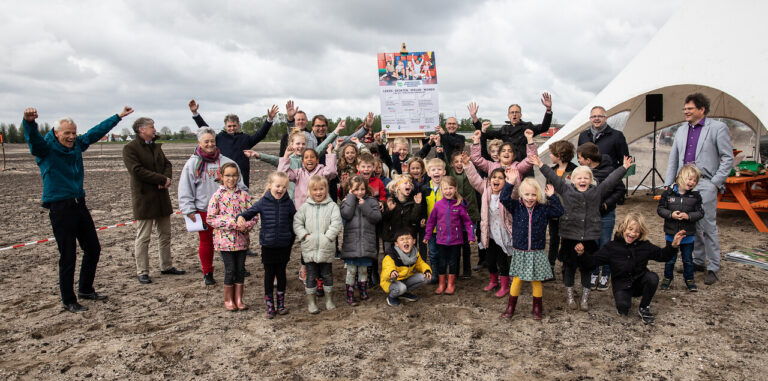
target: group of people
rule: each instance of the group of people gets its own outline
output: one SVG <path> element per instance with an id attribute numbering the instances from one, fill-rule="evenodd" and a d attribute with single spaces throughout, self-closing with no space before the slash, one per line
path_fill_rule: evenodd
<path id="1" fill-rule="evenodd" d="M 668 166 L 665 191 L 657 207 L 667 239 L 663 249 L 646 240 L 649 227 L 641 214 L 627 213 L 614 232 L 616 206 L 622 203 L 625 189 L 621 181 L 632 162 L 624 135 L 606 124 L 606 109 L 595 105 L 590 114 L 591 126 L 580 135 L 578 149 L 565 140 L 550 144 L 551 168 L 538 157 L 534 136 L 548 130 L 552 119 L 550 94 L 544 93 L 541 101 L 547 110 L 540 126 L 521 120 L 521 106 L 514 104 L 508 108 L 509 122 L 495 131 L 477 117 L 479 106 L 474 102 L 467 106 L 476 128 L 469 151 L 453 117 L 425 140 L 415 156 L 408 141 L 399 137 L 388 145 L 385 132 L 372 132 L 373 112 L 351 137 L 337 137 L 345 122 L 329 135 L 327 118 L 317 114 L 311 120 L 289 100 L 285 108 L 291 130 L 284 136 L 279 157 L 252 150 L 270 129 L 279 107 L 272 106 L 263 125 L 253 136 L 240 132 L 238 116 L 226 115 L 224 131 L 217 133 L 205 123 L 194 100 L 188 105 L 198 126 L 198 146 L 184 166 L 178 184 L 179 209 L 190 219 L 202 218 L 207 228 L 199 232 L 199 253 L 204 283 L 213 286 L 213 253 L 219 250 L 224 264 L 224 307 L 231 311 L 247 309 L 243 298 L 250 230 L 261 220 L 259 239 L 268 319 L 285 313 L 286 269 L 296 237 L 301 245 L 301 272 L 309 313 L 319 313 L 317 297 L 324 297 L 325 309 L 333 309 L 333 260 L 344 260 L 346 300 L 352 307 L 369 298 L 368 287 L 379 284 L 390 306 L 419 299 L 413 291 L 429 282 L 436 285 L 434 294 L 454 295 L 458 276 L 471 274 L 470 243 L 478 243 L 479 268 L 488 268 L 489 282 L 482 290 L 509 297 L 502 318 L 512 318 L 524 281 L 532 284 L 534 320 L 543 318 L 543 282 L 554 279 L 555 262 L 560 259 L 567 307 L 588 311 L 590 290 L 607 288 L 610 277 L 618 314 L 629 314 L 632 297 L 642 297 L 637 311 L 646 324 L 654 320 L 650 305 L 660 279 L 646 267 L 649 260 L 666 262 L 662 290 L 671 287 L 678 247 L 682 258 L 684 283 L 689 291 L 697 291 L 693 272 L 706 270 L 705 284 L 716 283 L 720 257 L 715 219 L 717 190 L 723 186 L 733 158 L 725 124 L 708 118 L 709 100 L 699 93 L 686 97 L 683 111 L 689 126 L 678 130 Z M 44 138 L 37 131 L 35 108 L 25 110 L 23 124 L 26 138 L 43 174 L 43 206 L 50 209 L 51 222 L 60 252 L 60 283 L 63 306 L 72 313 L 86 309 L 77 299 L 105 299 L 92 288 L 100 247 L 84 198 L 82 152 L 134 110 L 127 108 L 78 137 L 72 119 L 61 119 Z M 138 223 L 135 254 L 139 283 L 150 283 L 147 251 L 153 225 L 157 229 L 162 275 L 185 274 L 173 266 L 170 252 L 171 166 L 158 143 L 152 119 L 139 117 L 132 126 L 137 137 L 124 147 L 123 157 L 131 179 L 133 210 Z M 278 167 L 268 177 L 266 189 L 260 197 L 248 193 L 251 157 Z M 77 298 L 73 293 L 75 239 L 80 242 L 84 255 Z M 578 271 L 581 279 L 580 302 L 576 302 L 575 276 Z M 546 178 L 546 187 L 534 179 L 534 167 Z M 424 161 L 434 148 L 434 157 Z"/>

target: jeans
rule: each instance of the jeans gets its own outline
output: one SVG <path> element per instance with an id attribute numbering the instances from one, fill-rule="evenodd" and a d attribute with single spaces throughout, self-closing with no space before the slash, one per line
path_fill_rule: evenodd
<path id="1" fill-rule="evenodd" d="M 694 279 L 693 258 L 694 242 L 686 244 L 680 244 L 679 247 L 683 265 L 683 276 L 685 280 L 690 280 Z M 670 279 L 674 279 L 674 267 L 678 257 L 678 253 L 676 252 L 670 261 L 665 264 L 664 277 Z M 670 245 L 669 240 L 666 245 Z"/>
<path id="2" fill-rule="evenodd" d="M 616 214 L 615 209 L 610 212 L 606 213 L 601 219 L 602 228 L 601 235 L 598 245 L 600 248 L 612 240 L 613 233 L 615 222 Z M 609 265 L 604 265 L 601 267 L 599 266 L 594 269 L 591 275 L 600 275 L 600 271 L 602 267 L 602 274 L 602 276 L 610 276 L 610 269 Z"/>
<path id="3" fill-rule="evenodd" d="M 436 244 L 438 249 L 437 270 L 438 275 L 446 275 L 446 267 L 448 267 L 448 274 L 458 275 L 458 260 L 461 249 L 461 245 L 450 245 L 452 246 Z"/>
<path id="4" fill-rule="evenodd" d="M 436 242 L 436 233 L 432 235 L 432 236 L 428 242 L 428 248 L 429 254 L 428 252 L 430 266 L 436 266 L 438 263 L 438 259 L 439 255 L 438 250 L 438 246 Z"/>
<path id="5" fill-rule="evenodd" d="M 426 283 L 426 279 L 423 273 L 414 273 L 411 277 L 407 278 L 402 281 L 395 281 L 391 283 L 389 291 L 389 297 L 395 298 L 400 296 L 407 292 L 410 292 L 423 285 Z"/>
<path id="6" fill-rule="evenodd" d="M 238 251 L 221 251 L 221 257 L 224 264 L 224 285 L 232 285 L 236 283 L 244 283 L 244 268 L 246 253 L 245 249 Z"/>
<path id="7" fill-rule="evenodd" d="M 69 304 L 78 301 L 74 292 L 74 275 L 76 263 L 77 243 L 79 242 L 83 252 L 80 271 L 78 291 L 82 293 L 91 293 L 95 292 L 93 285 L 97 265 L 99 260 L 101 248 L 92 218 L 85 204 L 85 199 L 81 198 L 76 200 L 67 200 L 50 203 L 49 217 L 60 255 L 59 262 L 59 282 L 61 298 L 64 304 Z"/>

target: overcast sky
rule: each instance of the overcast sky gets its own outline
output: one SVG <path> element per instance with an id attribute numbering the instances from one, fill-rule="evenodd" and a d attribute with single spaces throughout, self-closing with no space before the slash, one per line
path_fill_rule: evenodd
<path id="1" fill-rule="evenodd" d="M 553 93 L 554 117 L 563 124 L 587 103 L 635 56 L 680 5 L 682 0 L 642 2 L 592 1 L 354 1 L 256 1 L 149 0 L 141 1 L 9 1 L 0 2 L 0 121 L 19 123 L 25 107 L 38 107 L 41 122 L 53 122 L 57 117 L 72 116 L 82 132 L 128 104 L 137 110 L 117 127 L 128 127 L 137 116 L 153 117 L 158 127 L 194 126 L 186 103 L 194 97 L 201 105 L 201 113 L 217 128 L 226 113 L 238 113 L 242 121 L 265 113 L 269 105 L 278 104 L 282 113 L 289 98 L 310 115 L 321 113 L 333 118 L 354 115 L 362 117 L 367 111 L 380 112 L 375 53 L 398 51 L 404 41 L 410 51 L 435 50 L 441 110 L 446 116 L 468 117 L 465 104 L 473 100 L 480 103 L 479 115 L 501 124 L 506 118 L 506 106 L 512 102 L 523 105 L 523 119 L 540 120 L 544 109 L 538 100 L 542 90 Z"/>

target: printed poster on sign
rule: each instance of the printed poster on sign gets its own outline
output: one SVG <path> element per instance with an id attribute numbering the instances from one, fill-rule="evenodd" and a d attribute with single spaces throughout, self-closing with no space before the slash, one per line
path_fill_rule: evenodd
<path id="1" fill-rule="evenodd" d="M 396 53 L 378 53 L 378 73 L 379 77 L 382 127 L 391 131 L 414 132 L 422 132 L 434 129 L 439 123 L 439 97 L 436 73 L 435 55 L 433 51 L 425 52 L 411 52 L 406 54 Z"/>

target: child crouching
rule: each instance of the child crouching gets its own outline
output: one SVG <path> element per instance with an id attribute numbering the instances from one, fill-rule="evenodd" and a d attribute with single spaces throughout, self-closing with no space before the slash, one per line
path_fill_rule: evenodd
<path id="1" fill-rule="evenodd" d="M 432 278 L 432 269 L 420 256 L 416 245 L 416 241 L 411 232 L 406 227 L 396 231 L 394 246 L 385 251 L 385 256 L 382 262 L 382 271 L 380 277 L 380 286 L 387 295 L 387 305 L 396 306 L 400 305 L 399 298 L 412 302 L 419 299 L 412 291 L 423 285 Z"/>
<path id="2" fill-rule="evenodd" d="M 628 214 L 618 228 L 615 234 L 614 240 L 609 242 L 591 256 L 586 256 L 585 260 L 593 266 L 598 265 L 610 265 L 612 274 L 612 287 L 616 305 L 619 315 L 626 316 L 629 312 L 632 298 L 642 296 L 638 311 L 643 322 L 647 324 L 655 320 L 650 308 L 650 303 L 657 289 L 659 281 L 658 275 L 647 268 L 648 261 L 653 260 L 661 262 L 667 262 L 677 253 L 677 249 L 686 232 L 682 230 L 676 233 L 673 239 L 663 250 L 646 239 L 647 230 L 643 216 L 634 212 Z M 578 256 L 584 254 L 584 250 L 576 248 Z"/>

